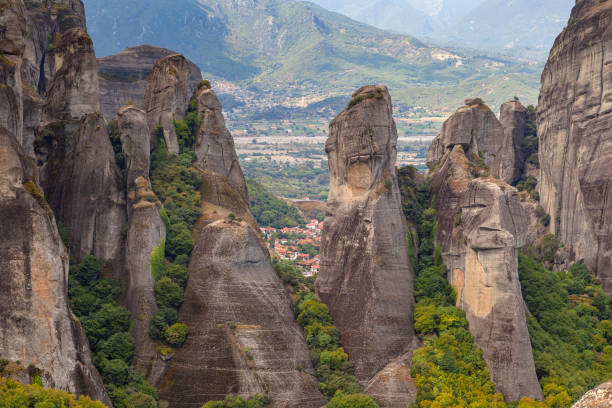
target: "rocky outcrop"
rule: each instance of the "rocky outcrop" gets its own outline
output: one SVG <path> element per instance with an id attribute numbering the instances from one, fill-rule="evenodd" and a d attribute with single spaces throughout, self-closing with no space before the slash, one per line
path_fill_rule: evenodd
<path id="1" fill-rule="evenodd" d="M 571 408 L 609 408 L 612 403 L 612 381 L 609 381 L 588 392 L 578 401 Z"/>
<path id="2" fill-rule="evenodd" d="M 538 109 L 539 160 L 541 165 L 539 188 L 542 206 L 551 217 L 551 230 L 564 243 L 574 261 L 584 261 L 588 268 L 596 274 L 607 292 L 612 294 L 612 186 L 610 180 L 610 167 L 612 163 L 612 98 L 612 1 L 578 0 L 572 12 L 568 25 L 556 40 L 543 73 Z"/>
<path id="3" fill-rule="evenodd" d="M 499 178 L 510 184 L 518 180 L 525 160 L 522 156 L 521 143 L 523 138 L 527 111 L 518 101 L 507 102 L 501 106 L 500 121 L 488 106 L 478 99 L 468 99 L 465 106 L 458 109 L 443 125 L 440 135 L 434 139 L 427 152 L 427 165 L 431 168 L 438 164 L 445 154 L 458 145 L 462 146 L 466 156 L 473 162 L 481 161 L 486 165 L 491 176 Z"/>
<path id="4" fill-rule="evenodd" d="M 3 272 L 0 284 L 0 358 L 17 361 L 24 365 L 33 364 L 43 371 L 42 379 L 45 386 L 58 388 L 78 394 L 85 394 L 110 404 L 100 377 L 91 362 L 88 342 L 80 325 L 71 313 L 67 299 L 68 269 L 68 255 L 57 230 L 53 212 L 47 203 L 40 188 L 36 166 L 26 156 L 15 137 L 0 125 L 0 237 L 0 268 Z"/>
<path id="5" fill-rule="evenodd" d="M 154 133 L 157 126 L 161 127 L 167 148 L 170 153 L 179 153 L 178 141 L 175 129 L 173 125 L 173 120 L 184 120 L 185 111 L 192 94 L 190 90 L 190 81 L 191 71 L 190 64 L 186 58 L 179 54 L 173 54 L 163 58 L 157 62 L 147 80 L 147 85 L 143 103 L 143 110 L 147 113 L 149 129 Z M 152 144 L 156 142 L 152 135 Z"/>
<path id="6" fill-rule="evenodd" d="M 248 194 L 245 181 L 234 146 L 233 139 L 226 127 L 221 105 L 214 91 L 203 84 L 194 92 L 194 98 L 197 102 L 198 116 L 202 122 L 196 137 L 194 149 L 199 166 L 204 169 L 209 169 L 227 178 L 243 198 L 248 202 Z"/>
<path id="7" fill-rule="evenodd" d="M 193 234 L 196 244 L 189 261 L 189 279 L 179 317 L 191 329 L 187 340 L 168 363 L 167 369 L 159 385 L 160 398 L 168 400 L 172 407 L 201 407 L 205 401 L 222 399 L 228 394 L 253 395 L 257 393 L 269 393 L 272 407 L 321 407 L 326 403 L 319 391 L 302 330 L 295 322 L 290 300 L 272 267 L 268 253 L 258 233 L 258 228 L 249 208 L 241 170 L 237 162 L 231 136 L 216 114 L 221 108 L 212 91 L 201 88 L 195 92 L 202 126 L 198 134 L 198 149 L 204 153 L 196 163 L 202 174 L 202 213 L 195 226 Z"/>
<path id="8" fill-rule="evenodd" d="M 57 71 L 49 85 L 43 115 L 43 124 L 37 135 L 35 146 L 38 162 L 41 166 L 41 181 L 47 198 L 59 221 L 71 232 L 71 254 L 77 259 L 88 254 L 94 254 L 101 262 L 113 264 L 119 270 L 121 229 L 125 223 L 125 203 L 122 179 L 115 163 L 114 152 L 109 139 L 105 120 L 99 112 L 98 83 L 96 61 L 91 40 L 84 30 L 72 29 L 65 33 L 55 53 Z"/>
<path id="9" fill-rule="evenodd" d="M 147 84 L 146 80 L 159 60 L 176 52 L 167 49 L 148 45 L 144 45 L 127 48 L 116 54 L 98 59 L 100 90 L 100 101 L 103 114 L 107 120 L 111 120 L 121 107 L 131 101 L 137 106 L 142 106 Z M 198 67 L 193 62 L 186 60 L 189 67 L 188 95 L 192 94 L 201 80 L 202 75 Z"/>
<path id="10" fill-rule="evenodd" d="M 528 118 L 528 112 L 520 102 L 514 100 L 502 104 L 500 111 L 500 119 L 504 132 L 504 144 L 502 158 L 500 178 L 509 184 L 512 184 L 519 180 L 522 174 L 526 159 L 523 154 L 522 145 L 525 134 L 525 125 Z"/>
<path id="11" fill-rule="evenodd" d="M 126 160 L 126 171 L 128 206 L 128 227 L 125 245 L 125 274 L 127 278 L 127 288 L 125 300 L 134 320 L 132 331 L 135 342 L 134 366 L 146 374 L 148 378 L 154 378 L 158 375 L 152 371 L 159 371 L 155 367 L 161 364 L 157 359 L 156 346 L 148 334 L 150 320 L 157 311 L 154 290 L 154 280 L 151 269 L 151 255 L 154 249 L 159 246 L 165 238 L 166 230 L 160 214 L 161 204 L 152 190 L 149 179 L 150 137 L 146 114 L 141 110 L 133 106 L 125 106 L 118 112 L 117 121 L 122 147 Z"/>
<path id="12" fill-rule="evenodd" d="M 330 187 L 328 202 L 328 215 L 325 220 L 321 245 L 321 269 L 316 282 L 317 294 L 330 309 L 335 325 L 341 333 L 343 345 L 355 367 L 355 375 L 383 407 L 402 407 L 414 400 L 416 389 L 409 375 L 410 355 L 416 340 L 413 328 L 413 286 L 414 274 L 407 256 L 405 242 L 407 233 L 395 171 L 397 132 L 392 116 L 391 99 L 385 86 L 367 86 L 352 94 L 356 105 L 345 110 L 331 122 L 326 148 L 329 157 Z"/>
<path id="13" fill-rule="evenodd" d="M 446 151 L 430 177 L 434 194 L 438 225 L 435 240 L 441 247 L 450 282 L 457 290 L 457 306 L 464 310 L 476 345 L 481 348 L 493 382 L 507 401 L 515 401 L 524 396 L 538 399 L 542 399 L 542 392 L 536 375 L 530 340 L 525 318 L 526 309 L 522 297 L 518 273 L 518 249 L 524 245 L 527 235 L 527 220 L 517 190 L 499 179 L 486 176 L 486 167 L 482 169 L 482 163 L 475 162 L 479 157 L 465 152 L 474 152 L 475 147 L 464 143 L 455 143 L 450 151 Z M 470 123 L 474 129 L 485 129 L 485 125 L 473 123 L 475 113 L 470 110 L 479 108 L 461 109 L 445 124 L 443 132 L 452 132 L 455 124 Z M 445 140 L 460 140 L 466 128 L 456 127 L 461 136 L 456 137 L 447 133 L 437 137 Z M 486 139 L 488 136 L 484 130 L 479 136 Z M 481 120 L 490 121 L 487 115 L 482 115 Z M 494 137 L 498 136 L 498 128 L 494 126 Z M 498 163 L 495 158 L 491 163 Z"/>
<path id="14" fill-rule="evenodd" d="M 82 3 L 76 0 L 36 1 L 29 1 L 24 4 L 23 0 L 14 0 L 3 4 L 0 10 L 0 31 L 2 35 L 0 44 L 0 123 L 14 134 L 28 156 L 34 157 L 34 134 L 41 118 L 43 101 L 41 96 L 46 90 L 46 86 L 55 71 L 55 61 L 53 55 L 63 32 L 74 27 L 84 27 L 85 18 Z"/>

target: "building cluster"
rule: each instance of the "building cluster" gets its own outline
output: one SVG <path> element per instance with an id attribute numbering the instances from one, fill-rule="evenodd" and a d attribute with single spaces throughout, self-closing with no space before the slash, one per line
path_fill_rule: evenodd
<path id="1" fill-rule="evenodd" d="M 282 260 L 287 260 L 294 261 L 301 269 L 303 275 L 307 277 L 312 276 L 319 272 L 319 254 L 323 222 L 313 219 L 304 227 L 287 227 L 279 229 L 270 227 L 262 227 L 261 231 L 266 241 L 266 244 L 271 253 L 276 254 Z"/>

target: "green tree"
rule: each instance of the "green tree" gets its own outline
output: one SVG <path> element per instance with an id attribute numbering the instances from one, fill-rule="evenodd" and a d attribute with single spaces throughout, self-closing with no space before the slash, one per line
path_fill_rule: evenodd
<path id="1" fill-rule="evenodd" d="M 157 303 L 160 308 L 179 308 L 183 301 L 183 290 L 175 283 L 171 279 L 167 277 L 162 277 L 155 285 L 154 290 Z"/>
<path id="2" fill-rule="evenodd" d="M 83 285 L 88 285 L 94 281 L 99 277 L 102 267 L 97 258 L 92 255 L 86 255 L 83 259 L 81 263 L 76 267 L 76 271 L 75 276 L 79 283 Z"/>
<path id="3" fill-rule="evenodd" d="M 129 364 L 131 363 L 134 352 L 134 339 L 130 334 L 123 332 L 116 333 L 103 343 L 101 350 L 109 360 L 119 359 Z"/>
<path id="4" fill-rule="evenodd" d="M 365 394 L 352 394 L 348 395 L 340 392 L 334 396 L 326 407 L 329 408 L 378 408 L 378 406 L 373 399 L 369 396 Z"/>

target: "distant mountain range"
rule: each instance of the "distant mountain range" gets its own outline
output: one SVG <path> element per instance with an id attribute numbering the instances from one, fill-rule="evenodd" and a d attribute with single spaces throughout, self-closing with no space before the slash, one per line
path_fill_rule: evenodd
<path id="1" fill-rule="evenodd" d="M 418 36 L 422 36 L 446 29 L 466 15 L 475 7 L 485 0 L 356 0 L 311 0 L 315 3 L 323 7 L 385 30 L 391 30 Z"/>
<path id="2" fill-rule="evenodd" d="M 311 0 L 321 6 L 382 29 L 391 30 L 418 36 L 425 36 L 438 42 L 493 51 L 500 51 L 513 55 L 540 60 L 545 60 L 556 36 L 567 23 L 574 0 Z"/>
<path id="3" fill-rule="evenodd" d="M 347 96 L 358 87 L 370 83 L 386 83 L 390 88 L 393 96 L 398 104 L 426 106 L 438 111 L 450 111 L 468 95 L 480 96 L 495 106 L 517 94 L 526 102 L 536 102 L 539 71 L 537 66 L 489 56 L 482 53 L 428 46 L 414 37 L 380 30 L 310 3 L 288 0 L 84 0 L 89 30 L 99 57 L 115 53 L 129 46 L 150 44 L 178 51 L 196 63 L 208 78 L 231 83 L 234 88 L 248 90 L 270 98 L 265 104 L 305 105 L 340 96 Z"/>

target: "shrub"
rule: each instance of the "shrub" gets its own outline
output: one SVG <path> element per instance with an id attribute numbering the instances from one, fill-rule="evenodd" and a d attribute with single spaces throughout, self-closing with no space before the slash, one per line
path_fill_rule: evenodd
<path id="1" fill-rule="evenodd" d="M 51 389 L 46 389 L 38 384 L 26 385 L 6 378 L 0 377 L 0 407 L 25 407 L 48 408 L 60 407 L 83 408 L 105 408 L 105 405 L 98 401 L 93 401 L 88 397 L 82 396 L 78 398 L 72 394 L 63 391 Z"/>
<path id="2" fill-rule="evenodd" d="M 200 88 L 204 87 L 208 89 L 212 88 L 211 87 L 211 84 L 209 80 L 208 80 L 202 79 L 204 80 L 201 80 L 198 86 L 198 88 Z"/>
<path id="3" fill-rule="evenodd" d="M 187 226 L 183 223 L 176 223 L 178 224 L 173 224 L 167 232 L 166 255 L 172 259 L 173 259 L 182 254 L 189 255 L 195 244 L 191 233 Z"/>
<path id="4" fill-rule="evenodd" d="M 183 290 L 175 283 L 171 279 L 167 277 L 162 277 L 155 285 L 154 291 L 157 303 L 160 308 L 179 308 L 183 301 Z"/>
<path id="5" fill-rule="evenodd" d="M 329 408 L 378 408 L 378 406 L 374 400 L 368 395 L 360 393 L 358 394 L 346 394 L 339 392 L 334 396 L 326 407 Z"/>
<path id="6" fill-rule="evenodd" d="M 170 278 L 174 282 L 181 287 L 185 288 L 187 283 L 188 277 L 188 271 L 186 266 L 182 264 L 173 263 L 168 266 L 166 270 L 166 276 Z"/>
<path id="7" fill-rule="evenodd" d="M 188 326 L 182 323 L 176 323 L 171 326 L 166 327 L 163 333 L 164 339 L 170 346 L 177 347 L 181 346 L 185 341 L 187 337 L 189 330 Z"/>
<path id="8" fill-rule="evenodd" d="M 150 323 L 149 333 L 152 338 L 157 340 L 161 340 L 163 336 L 164 331 L 166 327 L 173 325 L 178 322 L 178 315 L 176 310 L 171 308 L 166 307 L 161 309 L 155 314 Z"/>

